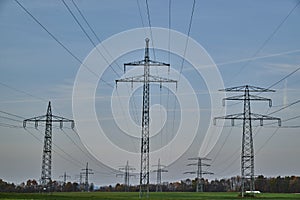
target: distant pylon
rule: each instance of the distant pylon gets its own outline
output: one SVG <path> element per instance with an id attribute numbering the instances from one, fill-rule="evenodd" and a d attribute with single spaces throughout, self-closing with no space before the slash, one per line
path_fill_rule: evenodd
<path id="1" fill-rule="evenodd" d="M 60 176 L 59 177 L 59 178 L 63 178 L 64 185 L 65 183 L 66 185 L 66 182 L 67 178 L 71 178 L 72 177 L 66 174 L 68 173 L 64 172 L 64 174 Z"/>
<path id="2" fill-rule="evenodd" d="M 135 177 L 135 175 L 131 175 L 130 172 L 131 171 L 135 170 L 135 168 L 131 166 L 129 166 L 129 162 L 127 161 L 125 166 L 118 169 L 124 172 L 123 174 L 118 174 L 115 176 L 120 177 L 124 177 L 124 188 L 125 192 L 128 192 L 129 190 L 130 185 L 129 182 L 130 177 Z"/>
<path id="3" fill-rule="evenodd" d="M 162 172 L 167 172 L 169 171 L 164 168 L 167 166 L 161 165 L 160 160 L 161 159 L 158 159 L 158 163 L 157 165 L 153 165 L 154 167 L 157 166 L 157 170 L 153 170 L 153 172 L 157 172 L 157 181 L 156 188 L 156 192 L 162 192 L 162 185 L 161 181 L 162 177 Z"/>
<path id="4" fill-rule="evenodd" d="M 171 65 L 164 63 L 150 60 L 149 53 L 149 40 L 150 39 L 146 38 L 145 56 L 143 60 L 124 64 L 124 71 L 126 70 L 126 66 L 144 66 L 144 74 L 142 75 L 116 80 L 116 84 L 119 82 L 129 82 L 131 83 L 136 82 L 143 83 L 143 98 L 142 121 L 142 126 L 141 149 L 141 160 L 140 183 L 140 198 L 144 197 L 145 193 L 147 198 L 149 197 L 149 133 L 150 115 L 149 111 L 150 107 L 150 83 L 153 82 L 162 84 L 163 82 L 176 83 L 177 85 L 177 81 L 170 79 L 152 75 L 150 73 L 150 66 L 165 66 L 169 67 Z"/>
<path id="5" fill-rule="evenodd" d="M 85 172 L 82 172 L 83 175 L 85 175 L 85 185 L 84 183 L 85 187 L 85 191 L 88 192 L 89 190 L 89 175 L 94 174 L 92 171 L 93 170 L 88 167 L 88 163 L 87 161 L 86 168 L 81 170 Z"/>
<path id="6" fill-rule="evenodd" d="M 60 127 L 62 130 L 63 126 L 63 122 L 71 122 L 71 127 L 74 128 L 74 121 L 66 118 L 53 115 L 52 114 L 51 106 L 51 102 L 49 101 L 46 115 L 44 115 L 23 120 L 23 127 L 26 128 L 26 123 L 29 122 L 34 122 L 35 124 L 35 128 L 37 128 L 39 122 L 44 122 L 46 123 L 44 140 L 43 152 L 42 161 L 41 184 L 44 188 L 49 190 L 51 187 L 51 179 L 52 159 L 52 123 L 54 122 L 58 122 L 60 123 Z"/>
<path id="7" fill-rule="evenodd" d="M 241 86 L 223 89 L 219 91 L 234 92 L 243 92 L 244 94 L 223 99 L 223 105 L 225 105 L 225 100 L 236 100 L 243 101 L 244 105 L 244 112 L 237 114 L 233 114 L 221 117 L 214 117 L 214 124 L 216 124 L 216 119 L 231 119 L 231 124 L 234 125 L 234 120 L 243 120 L 242 146 L 241 161 L 241 174 L 242 182 L 241 193 L 243 198 L 244 196 L 245 189 L 252 191 L 256 190 L 255 189 L 254 180 L 254 153 L 252 131 L 252 125 L 251 121 L 256 120 L 260 121 L 260 125 L 263 126 L 263 120 L 277 120 L 279 126 L 281 126 L 281 122 L 280 118 L 277 118 L 265 115 L 257 114 L 252 113 L 250 109 L 250 101 L 269 101 L 269 107 L 273 106 L 272 105 L 272 100 L 270 99 L 254 95 L 250 95 L 250 92 L 256 92 L 260 93 L 265 92 L 276 92 L 273 90 L 252 86 L 247 85 Z"/>
<path id="8" fill-rule="evenodd" d="M 191 163 L 186 166 L 197 166 L 197 171 L 184 172 L 186 173 L 184 174 L 195 174 L 197 175 L 196 180 L 197 181 L 196 186 L 196 192 L 203 192 L 203 175 L 206 174 L 213 174 L 212 172 L 204 171 L 203 172 L 202 166 L 211 166 L 208 164 L 206 164 L 201 161 L 204 160 L 210 160 L 212 159 L 197 157 L 193 158 L 189 158 L 188 160 L 197 160 L 197 162 L 195 163 Z"/>

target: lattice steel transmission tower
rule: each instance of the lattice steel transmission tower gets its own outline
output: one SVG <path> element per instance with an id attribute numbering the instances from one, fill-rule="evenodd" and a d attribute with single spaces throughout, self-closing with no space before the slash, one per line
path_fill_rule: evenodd
<path id="1" fill-rule="evenodd" d="M 202 167 L 205 166 L 209 166 L 211 165 L 201 162 L 204 160 L 210 161 L 212 159 L 197 157 L 193 158 L 189 158 L 188 160 L 195 160 L 198 162 L 194 163 L 191 163 L 186 166 L 197 166 L 197 171 L 193 171 L 183 173 L 185 174 L 196 174 L 197 176 L 196 192 L 203 192 L 203 184 L 204 186 L 203 179 L 203 175 L 207 174 L 211 175 L 214 173 L 211 173 L 213 172 L 203 171 Z"/>
<path id="2" fill-rule="evenodd" d="M 129 182 L 130 177 L 135 177 L 135 175 L 131 175 L 130 172 L 131 171 L 135 170 L 135 168 L 129 165 L 129 162 L 127 161 L 125 166 L 120 168 L 119 169 L 119 170 L 125 172 L 122 174 L 118 174 L 115 176 L 120 177 L 124 177 L 124 188 L 125 192 L 128 192 L 129 190 L 130 185 Z"/>
<path id="3" fill-rule="evenodd" d="M 161 62 L 150 60 L 149 53 L 149 39 L 147 38 L 144 40 L 146 41 L 145 54 L 144 59 L 140 61 L 137 61 L 124 64 L 124 71 L 126 71 L 126 66 L 144 66 L 144 74 L 142 75 L 116 80 L 116 84 L 119 82 L 129 82 L 133 84 L 135 82 L 143 83 L 143 97 L 142 120 L 142 126 L 141 149 L 141 160 L 140 183 L 140 199 L 146 194 L 149 198 L 149 125 L 150 115 L 149 111 L 150 105 L 150 83 L 158 83 L 162 84 L 164 82 L 172 83 L 176 83 L 177 87 L 177 81 L 170 79 L 152 75 L 150 73 L 150 67 L 157 66 L 157 67 L 161 66 L 165 66 L 170 67 L 170 64 L 168 64 Z"/>
<path id="4" fill-rule="evenodd" d="M 241 163 L 241 171 L 242 185 L 241 189 L 242 197 L 244 196 L 245 188 L 251 191 L 255 191 L 254 180 L 254 153 L 252 131 L 252 126 L 251 121 L 256 120 L 260 121 L 260 125 L 263 126 L 263 120 L 277 120 L 279 126 L 281 126 L 281 122 L 280 118 L 273 117 L 265 115 L 257 114 L 251 112 L 251 107 L 250 105 L 251 101 L 269 101 L 269 107 L 273 106 L 272 105 L 272 100 L 270 99 L 250 94 L 250 92 L 255 92 L 259 93 L 268 92 L 276 92 L 273 90 L 253 86 L 245 85 L 246 86 L 241 86 L 223 89 L 219 91 L 232 92 L 243 92 L 244 94 L 236 96 L 228 97 L 223 99 L 223 106 L 226 100 L 232 100 L 243 101 L 244 105 L 244 113 L 233 114 L 221 117 L 214 117 L 214 125 L 217 119 L 231 119 L 232 126 L 234 126 L 234 120 L 243 120 L 242 144 Z"/>
<path id="5" fill-rule="evenodd" d="M 84 187 L 85 185 L 85 191 L 88 192 L 89 190 L 89 175 L 95 174 L 91 171 L 93 170 L 88 167 L 88 163 L 87 161 L 86 168 L 81 170 L 85 172 L 80 173 L 85 176 L 85 182 Z"/>
<path id="6" fill-rule="evenodd" d="M 74 126 L 74 121 L 63 117 L 57 116 L 52 114 L 51 103 L 50 101 L 49 101 L 46 115 L 44 115 L 23 120 L 23 127 L 26 128 L 27 121 L 28 122 L 34 122 L 35 124 L 35 128 L 37 128 L 39 123 L 40 122 L 44 122 L 46 123 L 44 140 L 43 152 L 42 161 L 41 184 L 42 186 L 47 189 L 51 188 L 51 179 L 52 159 L 52 126 L 53 122 L 58 122 L 60 123 L 60 127 L 62 130 L 63 126 L 63 122 L 70 122 L 73 130 Z"/>
<path id="7" fill-rule="evenodd" d="M 64 174 L 60 176 L 59 177 L 59 178 L 63 178 L 63 183 L 66 184 L 66 182 L 67 178 L 71 178 L 72 177 L 66 174 L 68 173 L 64 172 Z"/>
<path id="8" fill-rule="evenodd" d="M 169 171 L 165 169 L 166 166 L 165 165 L 161 165 L 160 160 L 161 159 L 158 159 L 158 163 L 159 164 L 155 165 L 152 166 L 157 167 L 157 169 L 152 171 L 157 173 L 157 179 L 156 192 L 162 192 L 162 187 L 161 180 L 162 174 L 163 172 L 167 172 Z"/>

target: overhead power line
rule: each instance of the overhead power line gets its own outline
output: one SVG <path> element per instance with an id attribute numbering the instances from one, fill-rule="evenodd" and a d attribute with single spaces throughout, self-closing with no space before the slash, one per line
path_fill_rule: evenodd
<path id="1" fill-rule="evenodd" d="M 117 76 L 120 76 L 113 67 L 111 67 L 110 63 L 108 61 L 98 48 L 97 46 L 86 31 L 79 21 L 70 8 L 66 3 L 65 0 L 62 0 L 63 3 L 69 12 L 80 28 L 86 36 L 90 42 L 95 48 L 97 51 L 105 61 L 110 67 Z M 89 24 L 83 16 L 78 7 L 76 6 L 74 6 L 78 9 L 76 10 L 79 10 L 80 14 L 84 19 L 86 23 L 87 23 L 91 30 L 92 30 Z M 76 5 L 74 1 L 73 0 L 73 4 Z M 95 35 L 96 35 L 94 31 L 92 31 Z M 97 39 L 99 39 L 98 36 Z"/>
<path id="2" fill-rule="evenodd" d="M 27 9 L 17 0 L 14 1 L 31 17 L 31 18 L 41 27 L 47 32 L 49 36 L 53 39 L 64 49 L 76 60 L 83 66 L 91 73 L 97 77 L 98 77 L 98 74 L 97 74 L 93 71 L 77 57 L 71 50 L 67 47 L 53 34 L 34 16 L 31 12 Z M 101 78 L 99 79 L 104 82 L 107 85 L 113 88 L 115 87 L 109 83 Z"/>
<path id="3" fill-rule="evenodd" d="M 186 50 L 187 52 L 188 43 L 189 39 L 192 26 L 193 19 L 195 7 L 196 2 L 197 1 L 193 0 L 192 8 L 190 17 L 188 29 L 187 34 L 186 41 L 185 43 L 183 56 L 181 64 L 180 72 L 179 77 L 179 81 L 180 79 L 180 77 L 182 73 L 185 60 Z"/>
<path id="4" fill-rule="evenodd" d="M 252 58 L 256 57 L 261 51 L 269 42 L 275 35 L 282 26 L 287 20 L 289 17 L 300 4 L 300 2 L 299 0 L 296 4 L 289 12 L 280 22 L 274 30 L 264 41 L 255 52 L 251 57 Z M 252 62 L 252 59 L 251 59 L 243 65 L 240 69 L 232 78 L 237 77 L 244 69 L 244 68 Z M 234 79 L 229 79 L 232 80 Z"/>

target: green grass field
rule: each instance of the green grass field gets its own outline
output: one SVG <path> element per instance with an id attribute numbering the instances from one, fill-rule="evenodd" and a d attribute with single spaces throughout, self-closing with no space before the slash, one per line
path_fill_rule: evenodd
<path id="1" fill-rule="evenodd" d="M 105 192 L 92 192 L 88 193 L 75 192 L 71 193 L 64 193 L 42 194 L 37 194 L 9 193 L 0 193 L 0 199 L 14 200 L 16 199 L 20 200 L 22 199 L 26 200 L 33 199 L 39 199 L 60 200 L 90 200 L 90 199 L 94 200 L 99 199 L 108 200 L 139 199 L 138 193 L 121 193 L 113 192 L 115 193 L 109 192 L 111 193 Z M 228 199 L 226 200 L 235 199 L 242 199 L 238 195 L 238 193 L 198 193 L 176 192 L 167 192 L 165 193 L 150 193 L 150 200 L 160 200 L 164 199 L 169 200 L 184 200 L 207 199 L 211 200 Z M 254 199 L 269 199 L 267 200 L 284 199 L 288 200 L 291 199 L 300 199 L 300 194 L 281 194 L 268 193 L 264 194 L 261 194 Z"/>

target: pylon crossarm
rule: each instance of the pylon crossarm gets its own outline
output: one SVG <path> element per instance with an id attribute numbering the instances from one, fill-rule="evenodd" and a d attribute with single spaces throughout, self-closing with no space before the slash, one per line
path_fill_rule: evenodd
<path id="1" fill-rule="evenodd" d="M 25 122 L 34 122 L 38 120 L 40 121 L 41 120 L 44 118 L 46 118 L 46 115 L 42 115 L 42 116 L 35 117 L 23 120 Z M 46 120 L 47 119 L 43 120 L 46 121 Z"/>
<path id="2" fill-rule="evenodd" d="M 244 120 L 244 115 L 243 113 L 239 113 L 237 114 L 233 114 L 220 117 L 215 117 L 213 120 L 214 125 L 216 125 L 216 121 L 219 119 L 231 119 L 231 125 L 234 126 L 234 120 Z"/>
<path id="3" fill-rule="evenodd" d="M 249 100 L 260 101 L 268 101 L 269 103 L 270 108 L 272 106 L 272 102 L 271 99 L 258 96 L 254 95 L 249 95 Z M 240 95 L 224 98 L 223 101 L 223 106 L 225 105 L 225 101 L 228 100 L 241 100 L 241 101 L 245 99 L 245 95 L 243 94 L 244 95 Z"/>
<path id="4" fill-rule="evenodd" d="M 212 159 L 207 158 L 203 157 L 205 158 L 199 157 L 191 157 L 193 158 L 188 158 L 188 160 L 197 160 L 201 159 L 202 160 L 206 160 L 210 161 Z"/>
<path id="5" fill-rule="evenodd" d="M 52 115 L 52 119 L 53 117 L 52 121 L 55 121 L 56 118 L 56 122 L 62 121 L 65 122 L 74 122 L 74 120 L 72 120 L 62 117 L 54 115 Z"/>
<path id="6" fill-rule="evenodd" d="M 251 119 L 254 120 L 258 120 L 260 121 L 260 125 L 263 126 L 263 121 L 266 120 L 277 120 L 278 122 L 278 126 L 281 126 L 281 119 L 279 118 L 270 116 L 264 115 L 259 114 L 251 113 Z"/>
<path id="7" fill-rule="evenodd" d="M 275 92 L 275 90 L 272 90 L 264 88 L 253 86 L 245 85 L 243 86 L 233 87 L 224 89 L 220 89 L 219 91 L 232 92 L 244 92 L 246 89 L 250 91 L 248 92 Z"/>
<path id="8" fill-rule="evenodd" d="M 148 82 L 160 82 L 158 83 L 166 82 L 177 83 L 177 81 L 175 80 L 162 77 L 150 75 L 149 76 Z M 138 75 L 140 76 L 129 77 L 121 79 L 116 80 L 116 83 L 121 82 L 143 82 L 144 80 L 144 75 Z"/>
<path id="9" fill-rule="evenodd" d="M 215 117 L 214 120 L 221 119 L 243 119 L 243 115 L 245 115 L 243 113 L 239 113 L 237 114 L 232 114 L 224 116 L 219 117 Z"/>
<path id="10" fill-rule="evenodd" d="M 153 172 L 168 172 L 168 170 L 162 169 L 156 170 L 158 169 L 151 171 Z"/>
<path id="11" fill-rule="evenodd" d="M 240 95 L 231 97 L 223 98 L 222 101 L 223 106 L 225 106 L 225 101 L 230 100 L 244 100 L 245 96 L 246 95 Z"/>
<path id="12" fill-rule="evenodd" d="M 170 79 L 162 77 L 151 75 L 149 75 L 149 82 L 162 82 L 160 83 L 164 82 L 168 82 L 177 83 L 177 80 Z"/>
<path id="13" fill-rule="evenodd" d="M 151 67 L 152 66 L 165 66 L 170 67 L 170 64 L 165 63 L 151 60 L 147 61 L 146 60 L 142 60 L 140 61 L 136 61 L 128 63 L 125 63 L 124 66 L 124 72 L 126 72 L 126 67 L 129 66 L 144 66 L 147 62 L 147 65 Z"/>
<path id="14" fill-rule="evenodd" d="M 214 173 L 206 171 L 204 171 L 203 170 L 202 175 L 213 175 Z"/>
<path id="15" fill-rule="evenodd" d="M 144 80 L 144 75 L 138 75 L 140 76 L 128 77 L 121 79 L 116 80 L 116 83 L 121 82 L 143 82 Z"/>
<path id="16" fill-rule="evenodd" d="M 184 172 L 184 174 L 194 174 L 198 173 L 194 171 L 192 172 Z"/>

